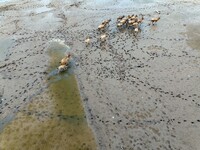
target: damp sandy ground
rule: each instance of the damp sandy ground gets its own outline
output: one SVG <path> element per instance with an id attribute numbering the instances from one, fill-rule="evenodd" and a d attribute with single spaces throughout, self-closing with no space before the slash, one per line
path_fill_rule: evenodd
<path id="1" fill-rule="evenodd" d="M 73 137 L 77 142 L 82 141 L 81 146 L 73 148 L 95 149 L 92 133 L 96 141 L 97 149 L 111 149 L 115 150 L 124 149 L 141 150 L 145 149 L 152 150 L 174 149 L 189 150 L 198 150 L 200 146 L 200 73 L 200 47 L 199 43 L 200 35 L 200 2 L 193 0 L 166 1 L 158 0 L 137 0 L 133 1 L 129 0 L 118 1 L 110 0 L 102 1 L 98 0 L 94 2 L 90 0 L 82 1 L 66 1 L 62 0 L 30 1 L 22 1 L 0 3 L 0 46 L 0 92 L 1 97 L 0 106 L 0 126 L 1 130 L 0 145 L 2 149 L 18 149 L 30 147 L 36 149 L 46 142 L 47 149 L 65 149 L 57 143 L 59 133 L 63 133 L 61 144 L 65 142 L 65 138 L 71 139 L 69 131 L 65 127 L 71 128 L 70 119 L 81 126 L 87 122 L 81 120 L 85 118 L 82 112 L 80 116 L 75 112 L 83 108 L 77 108 L 70 114 L 70 107 L 64 102 L 65 96 L 61 101 L 54 103 L 58 96 L 51 94 L 56 89 L 50 87 L 48 75 L 52 72 L 48 70 L 51 58 L 48 53 L 49 49 L 49 42 L 55 39 L 59 39 L 69 46 L 73 52 L 75 65 L 74 71 L 78 84 L 86 117 L 92 132 L 86 128 L 81 136 Z M 141 31 L 137 34 L 128 29 L 122 30 L 117 29 L 115 20 L 119 15 L 140 14 L 144 14 L 144 21 L 141 27 Z M 101 42 L 99 38 L 102 33 L 96 30 L 101 20 L 112 18 L 110 25 L 105 31 L 108 36 L 105 42 Z M 162 17 L 157 24 L 153 26 L 148 25 L 150 17 L 158 16 Z M 34 133 L 38 134 L 28 142 L 15 139 L 19 136 L 26 138 Z M 86 47 L 84 41 L 87 35 L 93 37 L 90 45 Z M 60 80 L 58 76 L 54 76 L 59 81 L 66 80 L 75 80 L 70 76 L 61 76 Z M 29 122 L 36 122 L 29 128 L 18 128 L 14 125 L 21 126 L 20 122 L 24 122 L 24 126 L 29 126 Z M 89 145 L 85 144 L 82 137 L 88 137 Z M 79 117 L 75 119 L 69 118 L 73 113 Z M 47 139 L 53 135 L 55 135 L 53 139 Z M 64 110 L 60 111 L 63 103 Z M 23 130 L 29 131 L 24 135 Z M 41 136 L 41 140 L 34 140 Z M 45 120 L 50 122 L 40 123 Z M 154 11 L 160 11 L 160 15 Z M 75 134 L 81 133 L 77 130 Z"/>

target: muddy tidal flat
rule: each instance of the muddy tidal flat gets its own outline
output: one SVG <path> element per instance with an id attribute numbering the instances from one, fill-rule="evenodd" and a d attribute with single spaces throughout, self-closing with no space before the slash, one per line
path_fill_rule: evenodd
<path id="1" fill-rule="evenodd" d="M 0 150 L 34 150 L 38 149 L 73 150 L 82 149 L 97 150 L 199 150 L 200 146 L 200 37 L 200 2 L 196 0 L 171 0 L 167 1 L 161 0 L 88 0 L 84 1 L 72 0 L 43 0 L 37 1 L 27 0 L 0 1 Z M 143 15 L 144 19 L 139 28 L 138 32 L 126 27 L 118 28 L 116 22 L 117 18 L 123 15 L 127 16 L 132 14 Z M 69 51 L 72 55 L 68 70 L 60 74 L 56 71 L 62 57 Z M 102 31 L 96 30 L 102 21 L 111 18 L 109 25 Z M 150 20 L 155 17 L 160 17 L 159 21 L 152 25 Z M 85 43 L 86 36 L 91 38 L 90 43 Z M 102 41 L 100 36 L 105 34 L 106 38 Z"/>

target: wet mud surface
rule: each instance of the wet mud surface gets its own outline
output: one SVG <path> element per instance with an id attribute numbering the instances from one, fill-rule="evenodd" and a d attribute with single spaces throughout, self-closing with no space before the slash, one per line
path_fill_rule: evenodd
<path id="1" fill-rule="evenodd" d="M 68 47 L 63 44 L 57 41 L 51 41 L 48 48 L 48 54 L 50 57 L 50 65 L 47 70 L 49 73 L 46 79 L 47 88 L 41 88 L 41 91 L 37 93 L 37 95 L 32 97 L 27 104 L 21 107 L 14 118 L 10 118 L 10 123 L 4 127 L 0 135 L 0 145 L 1 149 L 39 149 L 43 150 L 56 149 L 69 149 L 73 150 L 82 149 L 96 149 L 96 146 L 94 138 L 90 128 L 88 126 L 82 104 L 81 103 L 80 96 L 77 84 L 76 79 L 73 73 L 73 64 L 70 64 L 67 72 L 61 74 L 60 75 L 56 69 L 59 63 L 58 63 L 68 49 Z"/>
<path id="2" fill-rule="evenodd" d="M 88 127 L 85 117 L 84 113 L 83 108 L 80 102 L 80 99 L 75 79 L 73 75 L 71 75 L 66 79 L 62 79 L 57 82 L 51 84 L 48 90 L 46 90 L 32 99 L 32 101 L 25 107 L 18 112 L 14 120 L 10 124 L 5 127 L 0 136 L 0 143 L 1 149 L 33 149 L 31 150 L 39 149 L 43 150 L 56 149 L 69 149 L 73 150 L 82 149 L 84 150 L 89 149 L 95 149 L 96 145 L 91 131 Z"/>
<path id="3" fill-rule="evenodd" d="M 76 67 L 74 69 L 76 75 L 86 117 L 95 137 L 98 149 L 131 149 L 135 150 L 150 149 L 154 150 L 171 149 L 198 150 L 200 137 L 200 79 L 200 47 L 198 42 L 200 37 L 200 33 L 198 27 L 200 23 L 199 14 L 200 6 L 198 1 L 170 1 L 166 2 L 160 1 L 126 1 L 98 1 L 94 2 L 88 1 L 71 1 L 67 2 L 59 1 L 48 1 L 40 2 L 24 1 L 17 5 L 11 3 L 5 7 L 0 7 L 1 11 L 1 17 L 0 32 L 1 36 L 12 40 L 12 45 L 8 50 L 6 58 L 0 64 L 0 70 L 1 86 L 4 90 L 0 106 L 0 126 L 4 134 L 5 125 L 15 116 L 16 112 L 22 111 L 24 107 L 28 106 L 30 102 L 34 103 L 34 97 L 46 89 L 49 59 L 47 52 L 49 43 L 52 39 L 59 39 L 65 41 L 64 43 L 70 46 L 74 54 Z M 119 30 L 116 26 L 116 18 L 121 15 L 140 14 L 144 14 L 144 21 L 141 27 L 141 32 L 136 33 L 129 29 L 125 29 Z M 98 25 L 105 19 L 111 18 L 110 26 L 103 32 L 97 30 Z M 157 24 L 153 26 L 148 26 L 150 18 L 156 16 L 162 17 Z M 88 35 L 92 37 L 90 45 L 86 46 L 84 40 Z M 108 35 L 105 42 L 100 41 L 100 35 L 105 32 Z M 59 105 L 65 105 L 63 100 Z M 70 112 L 63 110 L 64 114 Z M 160 10 L 160 14 L 154 12 Z"/>

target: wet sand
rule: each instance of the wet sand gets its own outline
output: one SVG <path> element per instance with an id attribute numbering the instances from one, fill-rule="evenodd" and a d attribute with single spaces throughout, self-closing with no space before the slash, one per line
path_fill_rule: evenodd
<path id="1" fill-rule="evenodd" d="M 18 118 L 26 118 L 27 116 L 22 111 L 29 108 L 32 103 L 36 102 L 35 97 L 49 89 L 47 77 L 50 72 L 48 69 L 50 61 L 48 53 L 49 42 L 54 39 L 61 39 L 65 44 L 70 46 L 75 58 L 74 59 L 76 66 L 73 70 L 76 76 L 87 121 L 93 132 L 98 149 L 138 149 L 171 149 L 198 150 L 200 137 L 200 105 L 199 101 L 200 81 L 200 48 L 199 44 L 200 32 L 198 28 L 200 21 L 200 6 L 198 1 L 170 1 L 166 2 L 160 1 L 99 1 L 93 2 L 89 1 L 69 1 L 67 2 L 55 0 L 51 1 L 42 1 L 38 2 L 28 1 L 11 2 L 0 6 L 1 16 L 0 31 L 1 39 L 0 43 L 5 43 L 4 48 L 0 49 L 5 55 L 5 48 L 7 52 L 6 56 L 0 56 L 0 88 L 5 90 L 0 105 L 0 126 L 2 133 L 0 136 L 1 140 L 0 146 L 6 145 L 2 142 L 11 137 L 12 129 L 19 122 Z M 137 34 L 128 29 L 122 30 L 117 29 L 115 20 L 120 15 L 134 14 L 144 14 L 145 19 L 141 27 L 142 31 Z M 109 18 L 113 19 L 105 32 L 109 35 L 104 43 L 99 40 L 101 33 L 96 30 L 101 21 Z M 148 26 L 149 19 L 155 16 L 161 16 L 161 20 L 155 26 Z M 86 47 L 84 40 L 89 34 L 92 38 L 92 44 Z M 48 110 L 53 110 L 52 105 L 48 102 L 44 107 Z M 41 122 L 35 118 L 30 118 L 35 120 L 39 125 Z M 91 134 L 88 129 L 85 136 Z M 63 100 L 58 105 L 65 105 Z M 60 132 L 68 132 L 61 128 Z M 162 13 L 158 14 L 154 11 L 159 11 Z M 57 126 L 57 120 L 55 123 L 53 126 Z M 2 136 L 5 132 L 7 136 Z M 91 145 L 96 145 L 91 141 Z M 94 138 L 89 137 L 90 141 Z"/>

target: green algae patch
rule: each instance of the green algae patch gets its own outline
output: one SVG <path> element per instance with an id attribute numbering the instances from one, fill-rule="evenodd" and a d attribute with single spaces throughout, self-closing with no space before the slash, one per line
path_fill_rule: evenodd
<path id="1" fill-rule="evenodd" d="M 38 119 L 38 117 L 34 115 L 28 115 L 24 113 L 19 113 L 16 119 L 10 124 L 5 128 L 0 136 L 0 149 L 3 150 L 32 150 L 45 150 L 58 149 L 62 150 L 66 149 L 70 150 L 85 149 L 95 149 L 95 145 L 94 140 L 91 135 L 91 131 L 88 128 L 86 123 L 81 121 L 82 122 L 69 122 L 66 120 L 54 117 L 52 118 Z"/>
<path id="2" fill-rule="evenodd" d="M 60 74 L 56 74 L 52 75 L 48 80 L 49 87 L 40 94 L 33 98 L 32 101 L 19 112 L 14 120 L 4 128 L 0 135 L 0 149 L 3 150 L 37 150 L 77 150 L 92 150 L 96 149 L 96 144 L 92 132 L 87 123 L 85 116 L 84 110 L 82 105 L 78 88 L 76 80 L 75 75 L 67 71 L 67 72 Z M 51 58 L 50 65 L 48 71 L 54 71 L 59 61 L 62 57 L 64 55 L 63 51 L 55 51 L 54 53 L 52 48 L 49 54 Z"/>
<path id="3" fill-rule="evenodd" d="M 80 97 L 76 82 L 75 76 L 73 75 L 71 75 L 66 78 L 67 79 L 62 79 L 54 83 L 50 86 L 51 91 L 53 94 L 56 101 L 55 100 L 55 105 L 57 113 L 66 116 L 66 115 L 71 116 L 77 116 L 81 118 L 84 118 L 84 111 L 82 106 L 80 102 Z"/>

